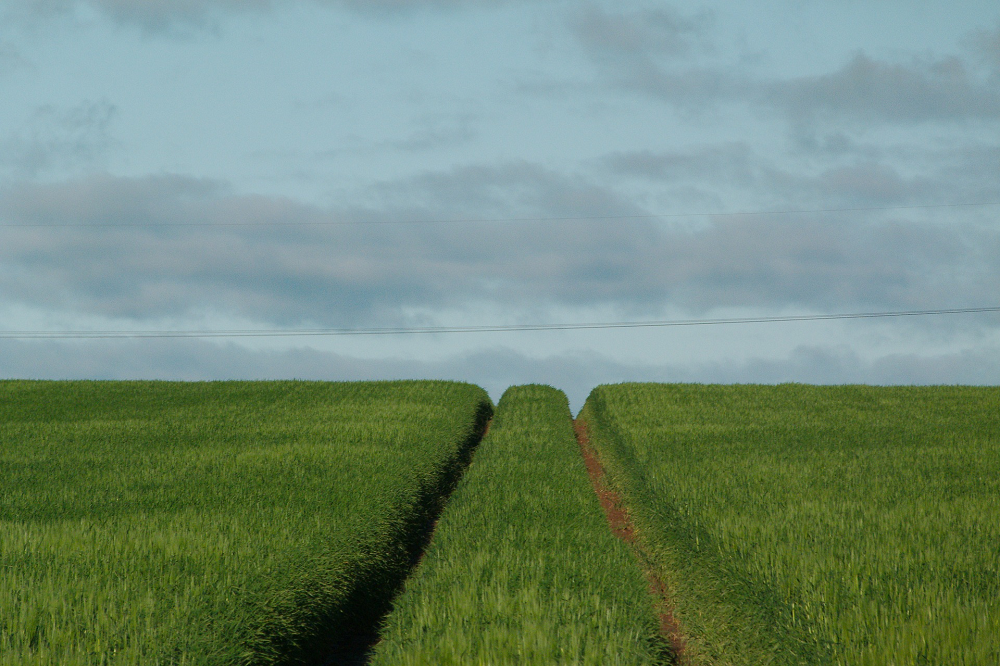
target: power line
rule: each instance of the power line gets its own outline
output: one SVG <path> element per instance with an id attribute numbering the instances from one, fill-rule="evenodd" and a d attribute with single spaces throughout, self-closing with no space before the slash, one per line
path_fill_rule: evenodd
<path id="1" fill-rule="evenodd" d="M 0 331 L 0 339 L 55 339 L 222 338 L 271 337 L 310 337 L 472 333 L 618 329 L 727 325 L 738 325 L 770 323 L 928 316 L 1000 312 L 1000 306 L 901 311 L 729 318 L 614 322 L 468 326 L 361 328 L 291 329 L 195 330 L 168 330 L 40 331 Z"/>
<path id="2" fill-rule="evenodd" d="M 258 227 L 263 228 L 325 226 L 359 226 L 453 224 L 549 222 L 572 221 L 635 220 L 750 216 L 863 212 L 1000 206 L 1000 202 L 970 202 L 964 203 L 810 209 L 761 210 L 728 212 L 690 212 L 651 214 L 609 215 L 581 215 L 550 217 L 541 216 L 508 218 L 451 218 L 431 219 L 350 221 L 341 219 L 321 220 L 247 222 L 243 221 L 219 222 L 187 222 L 147 221 L 135 223 L 127 222 L 94 222 L 88 223 L 54 222 L 2 223 L 0 228 L 148 228 L 171 227 Z"/>

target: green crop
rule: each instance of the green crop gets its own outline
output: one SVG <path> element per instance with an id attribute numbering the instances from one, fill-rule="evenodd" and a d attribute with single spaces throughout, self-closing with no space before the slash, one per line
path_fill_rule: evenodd
<path id="1" fill-rule="evenodd" d="M 251 664 L 313 662 L 333 644 L 376 620 L 411 565 L 420 536 L 477 439 L 492 407 L 484 391 L 471 385 L 446 382 L 325 383 L 309 382 L 0 382 L 0 665 L 145 664 Z"/>
<path id="2" fill-rule="evenodd" d="M 496 418 L 440 519 L 427 552 L 386 621 L 373 663 L 377 665 L 578 664 L 651 664 L 662 660 L 662 644 L 658 639 L 652 599 L 630 548 L 611 534 L 589 482 L 574 436 L 567 400 L 562 392 L 541 385 L 509 388 L 498 405 Z"/>
<path id="3" fill-rule="evenodd" d="M 639 538 L 674 593 L 679 617 L 689 635 L 688 655 L 694 663 L 769 664 L 836 664 L 845 666 L 990 665 L 1000 664 L 1000 388 L 910 387 L 711 386 L 625 384 L 595 388 L 581 414 L 611 478 L 633 511 Z"/>

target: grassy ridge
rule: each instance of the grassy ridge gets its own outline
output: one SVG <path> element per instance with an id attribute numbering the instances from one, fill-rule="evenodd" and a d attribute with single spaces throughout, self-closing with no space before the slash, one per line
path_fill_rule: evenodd
<path id="1" fill-rule="evenodd" d="M 567 399 L 562 392 L 541 385 L 509 388 L 500 401 L 492 427 L 442 515 L 430 546 L 385 624 L 373 663 L 377 665 L 438 664 L 649 664 L 658 662 L 660 651 L 652 602 L 638 568 L 627 547 L 611 534 L 590 485 L 575 441 Z"/>
<path id="2" fill-rule="evenodd" d="M 649 385 L 627 384 L 595 388 L 581 412 L 613 482 L 623 491 L 643 542 L 673 588 L 680 618 L 690 634 L 688 656 L 706 663 L 888 665 L 948 664 L 954 666 L 1000 664 L 1000 407 L 1000 389 L 944 387 L 921 388 Z"/>
<path id="3" fill-rule="evenodd" d="M 188 384 L 157 382 L 6 382 L 0 388 L 0 664 L 187 664 L 292 663 L 321 655 L 331 639 L 346 638 L 378 611 L 409 566 L 417 536 L 492 408 L 487 395 L 476 386 L 446 382 L 324 383 L 302 382 L 233 382 Z"/>

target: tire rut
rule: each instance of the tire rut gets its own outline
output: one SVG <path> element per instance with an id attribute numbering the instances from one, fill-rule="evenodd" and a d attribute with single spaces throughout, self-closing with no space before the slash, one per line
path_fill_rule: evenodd
<path id="1" fill-rule="evenodd" d="M 428 499 L 421 525 L 410 536 L 410 540 L 406 547 L 409 554 L 409 565 L 399 580 L 392 595 L 388 598 L 365 601 L 370 606 L 375 606 L 374 612 L 367 613 L 368 619 L 346 636 L 342 637 L 330 648 L 319 662 L 319 666 L 363 666 L 371 661 L 376 646 L 381 639 L 380 633 L 382 622 L 392 609 L 394 601 L 403 591 L 407 582 L 421 562 L 431 542 L 441 514 L 464 473 L 471 464 L 476 449 L 489 431 L 492 421 L 492 408 L 489 413 L 481 412 L 474 432 L 459 453 L 458 458 L 450 468 L 445 471 L 433 496 Z"/>
<path id="2" fill-rule="evenodd" d="M 580 420 L 574 420 L 573 425 L 579 447 L 590 479 L 613 534 L 628 544 L 633 549 L 652 594 L 656 597 L 660 634 L 670 647 L 670 663 L 679 666 L 691 666 L 686 656 L 686 643 L 683 630 L 676 616 L 667 585 L 654 574 L 651 559 L 638 540 L 632 519 L 621 495 L 607 484 L 605 471 L 596 452 L 590 443 L 586 423 Z"/>

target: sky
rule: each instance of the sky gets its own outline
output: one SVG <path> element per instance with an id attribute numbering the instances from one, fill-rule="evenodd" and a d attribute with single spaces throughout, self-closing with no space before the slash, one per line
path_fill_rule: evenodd
<path id="1" fill-rule="evenodd" d="M 496 400 L 509 384 L 541 382 L 566 390 L 575 411 L 596 384 L 626 381 L 757 383 L 1000 384 L 1000 313 L 616 329 L 262 337 L 80 339 L 78 331 L 273 331 L 701 320 L 1000 307 L 1000 11 L 994 0 L 776 0 L 691 3 L 530 0 L 0 0 L 0 377 L 68 379 L 457 379 L 484 385 Z M 43 340 L 23 336 L 29 330 L 67 335 Z"/>

